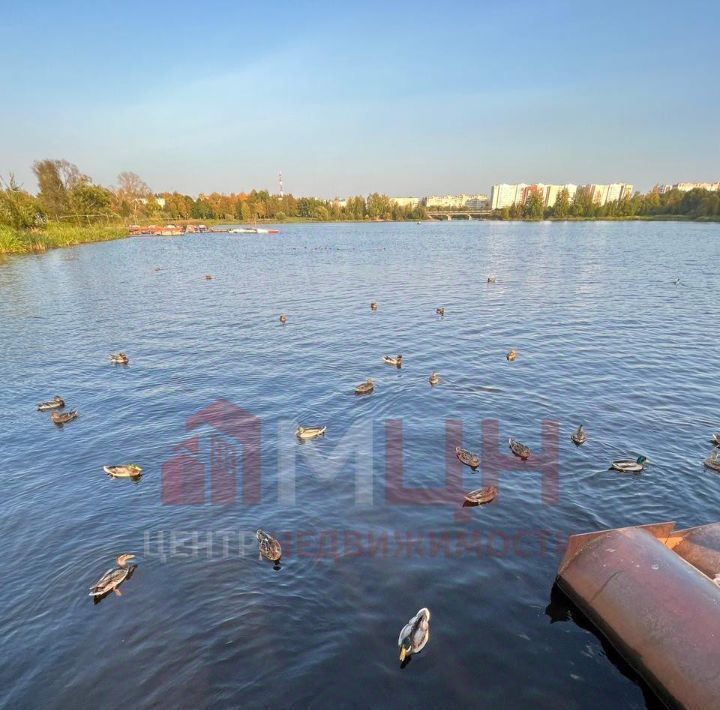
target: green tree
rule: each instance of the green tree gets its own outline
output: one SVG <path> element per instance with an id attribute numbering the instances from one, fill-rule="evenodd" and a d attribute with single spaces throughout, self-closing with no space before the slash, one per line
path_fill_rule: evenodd
<path id="1" fill-rule="evenodd" d="M 67 191 L 81 176 L 77 167 L 65 160 L 44 159 L 33 163 L 33 170 L 38 182 L 38 200 L 46 213 L 56 219 L 60 216 L 67 214 L 70 208 Z"/>
<path id="2" fill-rule="evenodd" d="M 106 215 L 111 213 L 111 205 L 113 196 L 110 190 L 106 188 L 92 184 L 90 181 L 80 180 L 74 184 L 67 192 L 69 206 L 72 214 L 90 216 Z"/>
<path id="3" fill-rule="evenodd" d="M 535 220 L 541 220 L 544 215 L 544 200 L 542 195 L 538 191 L 532 190 L 528 196 L 523 207 L 523 215 L 526 219 Z"/>
<path id="4" fill-rule="evenodd" d="M 17 185 L 13 175 L 10 175 L 7 185 L 0 178 L 0 224 L 9 226 L 15 229 L 25 229 L 35 226 L 43 221 L 44 217 L 41 209 L 38 200 Z"/>
<path id="5" fill-rule="evenodd" d="M 552 210 L 553 216 L 560 219 L 566 218 L 569 212 L 570 204 L 569 192 L 566 187 L 559 191 L 557 198 Z"/>

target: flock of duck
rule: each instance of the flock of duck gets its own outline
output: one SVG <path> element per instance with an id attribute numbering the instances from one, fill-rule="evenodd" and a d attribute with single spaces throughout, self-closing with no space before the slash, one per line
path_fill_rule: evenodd
<path id="1" fill-rule="evenodd" d="M 429 624 L 431 616 L 429 609 L 421 608 L 401 630 L 398 641 L 400 664 L 405 665 L 411 656 L 421 651 L 429 641 Z M 114 567 L 106 571 L 90 589 L 90 595 L 96 603 L 111 593 L 121 596 L 119 587 L 131 577 L 136 566 L 131 561 L 136 557 L 132 554 L 122 553 L 116 559 Z M 260 559 L 266 558 L 278 569 L 282 554 L 281 544 L 274 537 L 260 529 L 256 533 Z M 37 410 L 43 412 L 50 411 L 51 420 L 57 425 L 61 426 L 77 418 L 77 410 L 58 412 L 66 406 L 62 397 L 56 395 L 53 399 L 37 404 Z M 136 464 L 105 465 L 102 470 L 111 478 L 125 478 L 139 480 L 143 469 Z M 465 493 L 464 505 L 484 505 L 495 499 L 498 489 L 494 486 L 487 486 Z M 635 459 L 618 459 L 611 462 L 610 469 L 625 473 L 640 473 L 648 461 L 645 456 L 639 456 Z M 325 434 L 327 426 L 299 426 L 295 433 L 298 440 L 305 441 L 319 438 Z M 712 435 L 711 443 L 716 447 L 703 464 L 710 469 L 720 472 L 720 432 Z M 460 462 L 475 471 L 480 465 L 480 457 L 469 450 L 457 447 L 455 453 Z M 511 437 L 507 443 L 512 453 L 523 461 L 527 461 L 531 455 L 529 447 Z M 359 396 L 369 395 L 375 390 L 372 377 L 354 387 L 354 393 Z M 569 437 L 576 446 L 582 446 L 588 439 L 582 423 Z M 387 365 L 401 369 L 404 357 L 400 354 L 394 356 L 385 354 L 382 360 Z M 129 365 L 129 357 L 123 352 L 110 354 L 110 362 L 115 365 Z M 439 374 L 433 371 L 427 379 L 432 387 L 441 383 Z M 512 349 L 506 355 L 507 362 L 514 362 L 518 356 L 517 350 Z M 285 325 L 288 321 L 287 315 L 280 313 L 279 323 Z M 445 307 L 437 307 L 435 313 L 444 318 Z M 376 312 L 379 308 L 378 302 L 370 302 L 370 310 Z M 496 283 L 496 277 L 490 276 L 487 283 Z"/>

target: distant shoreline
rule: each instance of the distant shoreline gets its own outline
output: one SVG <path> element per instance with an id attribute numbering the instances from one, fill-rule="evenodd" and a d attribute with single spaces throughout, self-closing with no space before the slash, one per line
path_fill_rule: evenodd
<path id="1" fill-rule="evenodd" d="M 128 238 L 134 236 L 128 233 L 128 226 L 124 224 L 92 225 L 76 226 L 64 224 L 51 223 L 45 227 L 26 231 L 13 229 L 0 226 L 0 255 L 5 256 L 9 255 L 39 253 L 52 249 Z M 653 222 L 667 222 L 720 223 L 720 217 L 707 217 L 693 218 L 686 215 L 638 215 L 634 216 L 576 217 L 555 218 L 552 217 L 540 220 L 517 218 L 502 219 L 490 216 L 486 218 L 469 220 L 462 219 L 444 220 L 429 218 L 418 222 L 419 224 L 457 222 L 524 222 L 528 223 L 551 222 L 626 222 L 630 221 Z M 295 217 L 281 221 L 261 220 L 262 225 L 274 225 L 309 224 L 368 224 L 403 223 L 412 224 L 417 220 L 329 220 Z M 204 220 L 214 226 L 236 223 L 224 220 Z M 200 220 L 180 220 L 181 224 L 192 224 L 200 222 Z"/>

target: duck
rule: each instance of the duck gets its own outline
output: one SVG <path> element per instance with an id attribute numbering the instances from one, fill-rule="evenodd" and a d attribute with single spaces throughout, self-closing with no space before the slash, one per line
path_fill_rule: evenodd
<path id="1" fill-rule="evenodd" d="M 139 478 L 143 469 L 139 466 L 134 464 L 126 464 L 128 465 L 110 466 L 103 466 L 104 472 L 109 476 L 115 478 Z"/>
<path id="2" fill-rule="evenodd" d="M 256 537 L 259 543 L 260 560 L 263 556 L 270 561 L 277 563 L 280 559 L 282 554 L 280 543 L 274 538 L 259 528 L 256 532 Z"/>
<path id="3" fill-rule="evenodd" d="M 436 314 L 440 316 L 444 316 L 445 312 L 445 311 L 444 307 L 440 307 L 436 308 Z"/>
<path id="4" fill-rule="evenodd" d="M 711 443 L 712 443 L 716 446 L 720 447 L 720 433 L 716 433 L 712 435 L 711 439 Z"/>
<path id="5" fill-rule="evenodd" d="M 214 277 L 212 275 L 208 274 L 206 275 L 205 276 L 205 280 L 213 280 Z"/>
<path id="6" fill-rule="evenodd" d="M 53 410 L 50 415 L 53 422 L 57 425 L 63 425 L 77 418 L 78 415 L 76 410 L 70 410 L 72 411 L 60 413 Z"/>
<path id="7" fill-rule="evenodd" d="M 520 458 L 524 461 L 528 459 L 531 453 L 529 448 L 520 442 L 511 438 L 508 441 L 509 447 L 514 455 L 518 456 Z"/>
<path id="8" fill-rule="evenodd" d="M 579 446 L 585 443 L 587 439 L 587 437 L 582 424 L 581 424 L 576 431 L 571 434 L 571 440 L 578 446 Z"/>
<path id="9" fill-rule="evenodd" d="M 61 408 L 65 406 L 65 402 L 61 397 L 56 395 L 53 399 L 45 402 L 37 403 L 37 411 L 46 411 L 54 409 Z"/>
<path id="10" fill-rule="evenodd" d="M 710 455 L 704 462 L 705 467 L 720 472 L 720 458 L 718 458 L 718 454 L 717 450 L 713 450 L 713 451 Z"/>
<path id="11" fill-rule="evenodd" d="M 492 275 L 487 277 L 487 283 L 492 284 L 496 283 L 496 276 Z"/>
<path id="12" fill-rule="evenodd" d="M 123 352 L 119 352 L 110 355 L 110 360 L 112 364 L 119 364 L 126 365 L 129 363 L 129 359 L 127 355 Z"/>
<path id="13" fill-rule="evenodd" d="M 370 306 L 371 311 L 377 311 L 379 306 L 377 302 L 372 302 L 371 301 Z"/>
<path id="14" fill-rule="evenodd" d="M 394 357 L 387 355 L 383 355 L 383 363 L 394 366 L 398 368 L 402 367 L 402 355 L 398 355 Z"/>
<path id="15" fill-rule="evenodd" d="M 506 358 L 507 360 L 512 362 L 512 361 L 516 360 L 518 354 L 516 350 L 514 349 L 513 349 L 506 354 Z"/>
<path id="16" fill-rule="evenodd" d="M 304 427 L 300 426 L 296 431 L 296 435 L 299 439 L 304 440 L 308 440 L 316 438 L 324 434 L 327 428 L 326 426 Z"/>
<path id="17" fill-rule="evenodd" d="M 118 588 L 127 578 L 135 565 L 128 566 L 128 562 L 136 557 L 134 554 L 123 553 L 116 558 L 116 567 L 109 569 L 100 579 L 97 583 L 90 588 L 90 596 L 97 597 L 103 596 L 112 591 L 118 596 L 123 596 Z"/>
<path id="18" fill-rule="evenodd" d="M 440 378 L 438 374 L 438 373 L 433 371 L 429 377 L 428 379 L 429 383 L 433 386 L 435 386 L 440 383 Z"/>
<path id="19" fill-rule="evenodd" d="M 279 317 L 279 322 L 284 325 L 287 321 L 287 316 L 286 318 L 285 314 L 281 313 Z"/>
<path id="20" fill-rule="evenodd" d="M 425 608 L 421 608 L 402 629 L 398 638 L 399 658 L 402 665 L 412 655 L 421 651 L 426 645 L 429 639 L 429 623 L 431 616 L 429 609 Z"/>
<path id="21" fill-rule="evenodd" d="M 636 458 L 638 459 L 621 459 L 612 461 L 609 470 L 614 470 L 625 473 L 636 473 L 640 472 L 644 469 L 644 465 L 647 461 L 646 457 L 641 455 Z"/>
<path id="22" fill-rule="evenodd" d="M 464 498 L 466 503 L 470 505 L 480 505 L 488 503 L 495 499 L 497 495 L 497 488 L 494 486 L 485 486 L 467 493 Z"/>
<path id="23" fill-rule="evenodd" d="M 365 382 L 360 384 L 356 386 L 354 391 L 356 395 L 362 395 L 371 393 L 374 389 L 374 382 L 372 378 L 368 378 Z"/>
<path id="24" fill-rule="evenodd" d="M 478 455 L 460 447 L 456 447 L 455 452 L 457 457 L 460 462 L 474 470 L 480 465 L 480 459 Z"/>

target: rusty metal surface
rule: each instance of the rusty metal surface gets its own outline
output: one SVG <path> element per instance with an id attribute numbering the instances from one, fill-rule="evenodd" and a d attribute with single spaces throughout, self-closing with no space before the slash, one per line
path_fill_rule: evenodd
<path id="1" fill-rule="evenodd" d="M 557 583 L 618 650 L 626 660 L 666 702 L 689 708 L 711 708 L 720 706 L 720 588 L 668 547 L 649 530 L 640 528 L 625 528 L 596 535 L 575 548 L 574 555 L 563 561 Z"/>
<path id="2" fill-rule="evenodd" d="M 720 573 L 720 522 L 707 525 L 700 526 L 675 533 L 680 539 L 673 547 L 673 551 L 691 564 L 712 579 Z"/>

